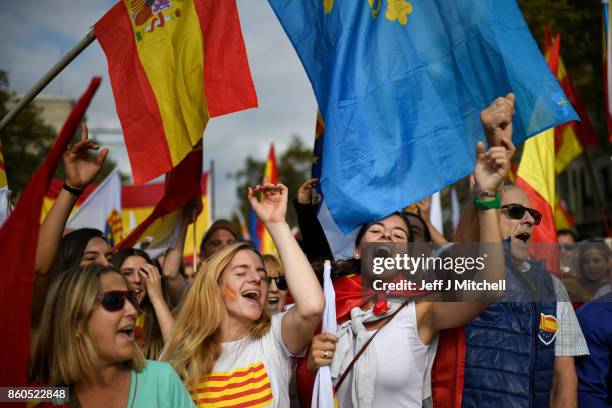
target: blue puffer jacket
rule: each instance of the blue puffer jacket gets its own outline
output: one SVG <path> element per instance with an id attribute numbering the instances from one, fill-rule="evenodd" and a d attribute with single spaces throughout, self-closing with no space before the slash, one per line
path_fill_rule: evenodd
<path id="1" fill-rule="evenodd" d="M 462 402 L 464 408 L 548 407 L 554 362 L 554 342 L 557 328 L 556 305 L 553 282 L 547 271 L 544 263 L 531 262 L 531 270 L 525 273 L 518 271 L 506 258 L 506 293 L 504 301 L 495 303 L 466 326 L 466 349 L 465 378 Z M 545 299 L 545 302 L 528 302 L 529 299 Z M 531 281 L 531 286 L 523 277 Z"/>

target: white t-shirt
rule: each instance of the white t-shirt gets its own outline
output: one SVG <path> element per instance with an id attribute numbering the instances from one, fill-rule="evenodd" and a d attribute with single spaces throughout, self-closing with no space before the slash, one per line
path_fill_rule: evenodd
<path id="1" fill-rule="evenodd" d="M 394 317 L 391 321 L 381 328 L 379 333 L 368 347 L 373 347 L 376 354 L 376 377 L 374 385 L 374 397 L 372 403 L 372 408 L 421 407 L 423 395 L 423 383 L 426 366 L 426 353 L 429 346 L 422 343 L 418 335 L 416 319 L 415 303 L 411 302 Z M 353 375 L 351 371 L 337 393 L 340 408 L 353 408 L 351 393 L 351 385 L 353 381 Z M 353 355 L 358 351 L 353 349 Z"/>
<path id="2" fill-rule="evenodd" d="M 284 408 L 289 407 L 289 397 L 288 390 L 292 369 L 292 356 L 283 341 L 281 335 L 281 323 L 284 313 L 280 313 L 273 316 L 270 331 L 259 339 L 248 338 L 222 344 L 221 354 L 214 366 L 213 371 L 196 386 L 189 391 L 197 407 L 225 407 L 244 406 Z"/>

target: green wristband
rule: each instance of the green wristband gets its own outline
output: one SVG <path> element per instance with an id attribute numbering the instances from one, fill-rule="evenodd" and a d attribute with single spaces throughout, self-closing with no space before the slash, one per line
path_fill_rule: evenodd
<path id="1" fill-rule="evenodd" d="M 474 204 L 477 210 L 482 210 L 499 209 L 501 206 L 501 197 L 499 192 L 496 192 L 495 197 L 493 200 L 488 201 L 484 201 L 477 197 L 474 198 Z"/>

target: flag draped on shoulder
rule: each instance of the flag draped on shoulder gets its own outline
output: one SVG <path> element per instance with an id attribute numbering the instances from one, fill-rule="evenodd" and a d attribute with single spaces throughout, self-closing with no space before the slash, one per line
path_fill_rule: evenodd
<path id="1" fill-rule="evenodd" d="M 0 386 L 24 386 L 27 381 L 29 357 L 31 309 L 32 292 L 37 243 L 39 232 L 39 220 L 43 199 L 58 165 L 73 136 L 78 129 L 86 110 L 102 79 L 96 76 L 91 82 L 87 90 L 76 103 L 65 122 L 56 141 L 43 164 L 33 175 L 20 197 L 15 208 L 0 230 L 0 263 L 2 267 L 2 277 L 0 281 L 0 331 L 5 334 L 0 339 Z"/>
<path id="2" fill-rule="evenodd" d="M 144 249 L 153 257 L 160 255 L 165 250 L 173 246 L 177 237 L 178 227 L 183 208 L 190 200 L 201 197 L 202 154 L 202 150 L 194 150 L 176 167 L 170 172 L 167 180 L 164 194 L 149 216 L 132 231 L 129 236 L 119 243 L 116 248 L 125 248 L 140 247 Z M 198 215 L 202 210 L 202 202 L 198 199 Z"/>
<path id="3" fill-rule="evenodd" d="M 139 184 L 168 172 L 182 160 L 200 140 L 209 118 L 257 106 L 257 100 L 249 68 L 235 0 L 123 0 L 116 4 L 94 27 L 95 33 L 107 57 L 113 91 L 135 182 Z"/>
<path id="4" fill-rule="evenodd" d="M 544 130 L 577 117 L 547 66 L 526 24 L 515 0 L 447 1 L 422 0 L 377 2 L 362 0 L 343 1 L 339 0 L 304 1 L 268 0 L 298 54 L 311 81 L 325 125 L 321 183 L 327 206 L 340 228 L 347 232 L 359 225 L 385 216 L 411 202 L 416 202 L 449 185 L 471 172 L 475 162 L 473 151 L 477 140 L 484 138 L 479 113 L 496 98 L 512 91 L 516 96 L 516 113 L 514 117 L 515 141 L 519 143 Z"/>

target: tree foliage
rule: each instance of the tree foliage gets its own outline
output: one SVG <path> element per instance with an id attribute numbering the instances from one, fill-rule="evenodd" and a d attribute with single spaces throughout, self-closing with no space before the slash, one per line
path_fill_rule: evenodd
<path id="1" fill-rule="evenodd" d="M 31 175 L 39 168 L 56 139 L 55 131 L 41 119 L 41 109 L 34 104 L 30 103 L 11 123 L 0 135 L 9 187 L 13 197 L 17 197 L 26 186 Z M 0 70 L 0 117 L 4 117 L 13 105 L 16 99 L 16 95 L 9 87 L 9 79 L 7 73 Z M 95 182 L 101 181 L 112 169 L 116 165 L 107 158 L 103 167 Z M 65 173 L 62 162 L 56 173 L 56 177 L 63 178 Z M 80 129 L 72 142 L 77 141 L 80 134 Z"/>
<path id="2" fill-rule="evenodd" d="M 289 191 L 289 201 L 293 200 L 297 195 L 297 191 L 299 187 L 310 175 L 313 157 L 311 148 L 304 146 L 298 136 L 294 135 L 292 140 L 287 149 L 279 155 L 277 151 L 277 157 L 280 181 L 288 187 Z M 246 196 L 247 187 L 262 183 L 266 159 L 261 160 L 256 159 L 249 155 L 245 160 L 244 166 L 234 176 L 238 184 L 237 191 L 237 195 L 240 205 L 240 210 L 245 218 L 248 222 L 249 206 Z M 287 215 L 288 223 L 292 226 L 297 226 L 297 216 L 290 202 Z"/>
<path id="3" fill-rule="evenodd" d="M 544 27 L 548 25 L 554 33 L 561 33 L 561 43 L 560 54 L 577 91 L 586 106 L 590 119 L 602 141 L 606 138 L 604 107 L 602 58 L 602 7 L 600 1 L 586 0 L 518 0 L 524 16 L 533 35 L 540 45 L 540 49 L 544 51 Z"/>

